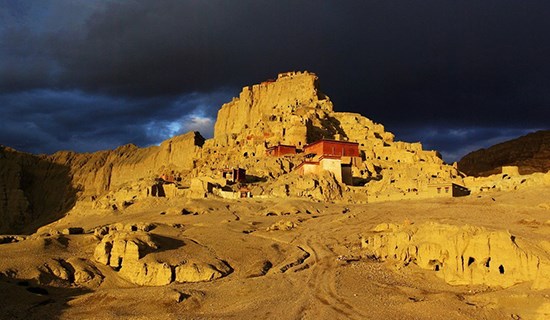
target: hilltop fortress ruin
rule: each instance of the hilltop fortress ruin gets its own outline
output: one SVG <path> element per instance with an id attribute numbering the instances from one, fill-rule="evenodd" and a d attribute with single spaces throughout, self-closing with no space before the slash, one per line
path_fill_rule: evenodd
<path id="1" fill-rule="evenodd" d="M 393 200 L 459 196 L 494 188 L 512 189 L 531 183 L 517 174 L 508 174 L 497 179 L 467 177 L 452 166 L 444 163 L 437 151 L 423 150 L 421 143 L 409 143 L 394 140 L 394 136 L 381 125 L 357 113 L 335 112 L 331 100 L 320 90 L 318 76 L 309 72 L 280 73 L 277 78 L 243 88 L 239 96 L 221 107 L 215 124 L 214 137 L 206 140 L 196 131 L 168 139 L 157 146 L 139 148 L 133 145 L 126 145 L 113 150 L 82 154 L 64 151 L 49 155 L 34 156 L 3 147 L 0 151 L 0 162 L 4 170 L 0 171 L 0 191 L 4 196 L 0 208 L 0 215 L 5 223 L 2 227 L 7 230 L 46 222 L 39 219 L 57 212 L 65 212 L 75 205 L 96 209 L 121 210 L 143 197 L 230 198 L 250 197 L 261 198 L 305 198 L 315 201 L 339 201 L 362 203 Z M 550 181 L 548 174 L 538 174 L 536 181 Z M 51 185 L 55 187 L 56 196 L 44 196 L 52 193 Z"/>
<path id="2" fill-rule="evenodd" d="M 244 87 L 241 93 L 219 109 L 213 138 L 207 140 L 195 131 L 170 138 L 156 146 L 141 148 L 131 144 L 93 153 L 58 152 L 51 155 L 33 155 L 0 146 L 0 286 L 7 309 L 0 308 L 0 317 L 23 318 L 53 314 L 54 306 L 66 318 L 92 317 L 111 318 L 119 316 L 174 319 L 235 317 L 248 318 L 330 319 L 339 318 L 398 318 L 405 314 L 419 319 L 431 314 L 435 317 L 502 319 L 511 313 L 531 318 L 548 318 L 550 307 L 548 296 L 550 267 L 550 204 L 545 196 L 550 187 L 550 172 L 521 175 L 517 165 L 500 166 L 500 173 L 485 177 L 472 177 L 445 163 L 436 151 L 424 150 L 421 144 L 397 141 L 383 126 L 357 113 L 335 112 L 331 99 L 320 91 L 317 75 L 307 72 L 290 72 L 256 85 Z M 518 301 L 512 309 L 507 309 L 512 298 Z"/>
<path id="3" fill-rule="evenodd" d="M 218 165 L 243 167 L 253 176 L 277 178 L 284 174 L 296 173 L 303 163 L 327 161 L 329 157 L 339 161 L 348 168 L 349 176 L 345 184 L 360 199 L 373 201 L 383 196 L 395 198 L 428 194 L 431 186 L 441 184 L 462 183 L 460 174 L 455 168 L 444 163 L 437 152 L 423 150 L 421 144 L 395 141 L 392 133 L 385 131 L 385 127 L 357 113 L 335 112 L 330 98 L 320 91 L 317 75 L 307 72 L 291 72 L 278 75 L 277 80 L 270 80 L 256 85 L 244 87 L 239 97 L 223 105 L 218 113 L 213 139 L 205 141 L 199 160 Z M 357 154 L 334 153 L 330 151 L 308 151 L 316 143 L 323 141 L 335 148 L 343 144 L 356 145 Z M 281 157 L 268 152 L 279 147 L 296 148 L 296 154 L 289 152 Z M 333 172 L 339 183 L 343 182 L 338 170 L 327 170 Z M 198 165 L 198 171 L 205 170 L 204 166 Z M 202 172 L 194 175 L 198 177 L 206 173 Z M 279 162 L 274 167 L 273 162 Z"/>

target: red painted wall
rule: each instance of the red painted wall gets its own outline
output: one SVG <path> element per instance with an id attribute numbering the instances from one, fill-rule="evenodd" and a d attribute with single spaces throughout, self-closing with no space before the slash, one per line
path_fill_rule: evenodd
<path id="1" fill-rule="evenodd" d="M 289 154 L 296 154 L 296 149 L 295 147 L 287 146 L 278 146 L 278 156 L 281 156 Z"/>
<path id="2" fill-rule="evenodd" d="M 314 153 L 318 155 L 341 156 L 355 157 L 359 157 L 359 151 L 358 144 L 352 143 L 348 143 L 336 141 L 321 141 L 305 147 L 305 153 Z"/>
<path id="3" fill-rule="evenodd" d="M 306 154 L 310 153 L 314 153 L 318 155 L 324 155 L 323 144 L 322 142 L 311 145 L 309 145 L 304 148 Z"/>
<path id="4" fill-rule="evenodd" d="M 288 154 L 296 154 L 296 148 L 293 146 L 288 146 L 281 145 L 277 146 L 272 149 L 267 150 L 266 154 L 270 156 L 280 157 Z"/>

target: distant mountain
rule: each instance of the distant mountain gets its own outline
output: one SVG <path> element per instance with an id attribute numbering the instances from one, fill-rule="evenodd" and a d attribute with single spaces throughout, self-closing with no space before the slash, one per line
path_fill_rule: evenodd
<path id="1" fill-rule="evenodd" d="M 501 143 L 497 144 L 486 149 L 481 149 L 470 153 L 463 157 L 458 163 L 459 170 L 469 175 L 476 176 L 486 176 L 501 172 L 501 166 L 518 166 L 520 174 L 528 174 L 536 172 L 547 172 L 550 168 L 550 130 L 544 130 L 531 133 L 521 137 Z"/>

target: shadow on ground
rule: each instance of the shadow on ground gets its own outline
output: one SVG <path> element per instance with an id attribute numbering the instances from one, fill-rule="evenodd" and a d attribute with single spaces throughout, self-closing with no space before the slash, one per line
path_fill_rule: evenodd
<path id="1" fill-rule="evenodd" d="M 77 296 L 91 292 L 90 290 L 78 287 L 56 287 L 38 284 L 35 280 L 30 280 L 0 277 L 0 319 L 35 319 L 39 320 L 48 319 L 60 319 L 64 310 L 69 307 L 67 303 Z"/>

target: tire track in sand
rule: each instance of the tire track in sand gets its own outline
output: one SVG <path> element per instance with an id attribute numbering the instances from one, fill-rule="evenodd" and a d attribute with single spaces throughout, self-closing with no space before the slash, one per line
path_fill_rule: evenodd
<path id="1" fill-rule="evenodd" d="M 310 253 L 310 257 L 307 260 L 310 266 L 310 274 L 307 280 L 307 286 L 310 296 L 312 296 L 320 303 L 326 306 L 341 315 L 349 319 L 364 319 L 369 317 L 346 301 L 346 299 L 339 295 L 336 288 L 336 274 L 338 267 L 338 263 L 334 254 L 331 250 L 316 239 L 310 237 L 305 241 L 306 245 L 301 246 L 304 250 Z M 305 317 L 306 310 L 302 310 L 301 318 Z"/>

